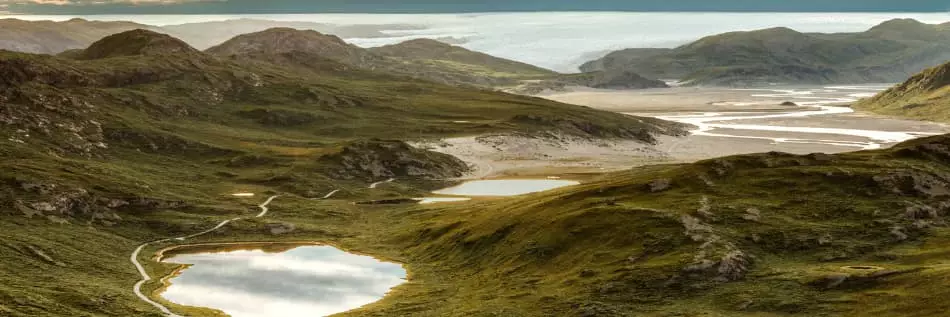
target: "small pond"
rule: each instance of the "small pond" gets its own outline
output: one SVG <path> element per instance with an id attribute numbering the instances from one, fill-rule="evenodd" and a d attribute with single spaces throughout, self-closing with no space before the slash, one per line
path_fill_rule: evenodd
<path id="1" fill-rule="evenodd" d="M 234 247 L 206 252 L 174 254 L 162 260 L 166 262 L 191 265 L 169 281 L 171 285 L 160 295 L 169 301 L 182 305 L 215 308 L 235 317 L 292 316 L 324 316 L 351 310 L 379 300 L 392 288 L 405 282 L 406 272 L 399 264 L 380 261 L 372 257 L 348 253 L 333 247 L 316 245 L 275 247 L 275 245 L 257 247 Z"/>

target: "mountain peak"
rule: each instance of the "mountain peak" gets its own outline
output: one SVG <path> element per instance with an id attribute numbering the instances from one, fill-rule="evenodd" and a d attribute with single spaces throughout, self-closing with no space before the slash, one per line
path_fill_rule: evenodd
<path id="1" fill-rule="evenodd" d="M 914 19 L 892 19 L 873 27 L 866 32 L 870 34 L 887 37 L 888 36 L 899 37 L 902 39 L 930 39 L 935 35 L 935 31 L 939 31 L 939 26 L 923 23 Z"/>
<path id="2" fill-rule="evenodd" d="M 257 32 L 237 36 L 221 44 L 208 49 L 208 52 L 219 55 L 239 55 L 249 53 L 284 53 L 296 51 L 306 51 L 323 50 L 333 47 L 347 47 L 351 46 L 338 37 L 321 33 L 313 30 L 302 30 L 285 27 L 276 27 Z"/>
<path id="3" fill-rule="evenodd" d="M 924 26 L 929 26 L 929 25 L 912 18 L 896 18 L 881 23 L 871 28 L 871 30 L 878 29 L 902 29 L 919 27 Z"/>
<path id="4" fill-rule="evenodd" d="M 123 32 L 111 35 L 95 42 L 82 52 L 79 57 L 82 59 L 98 59 L 124 56 L 145 55 L 176 54 L 194 54 L 201 53 L 183 41 L 168 35 L 148 30 L 139 29 Z"/>
<path id="5" fill-rule="evenodd" d="M 207 50 L 208 53 L 221 56 L 241 56 L 272 55 L 293 53 L 297 54 L 302 53 L 310 54 L 337 61 L 346 64 L 361 66 L 371 62 L 377 58 L 367 51 L 359 47 L 347 43 L 337 36 L 324 34 L 313 30 L 303 30 L 281 27 L 237 36 Z"/>

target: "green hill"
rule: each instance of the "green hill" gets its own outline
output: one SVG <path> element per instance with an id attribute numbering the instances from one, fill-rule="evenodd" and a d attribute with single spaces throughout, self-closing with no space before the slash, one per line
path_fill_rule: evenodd
<path id="1" fill-rule="evenodd" d="M 407 248 L 402 253 L 413 273 L 413 282 L 379 304 L 349 315 L 412 315 L 420 311 L 431 315 L 594 316 L 938 316 L 950 306 L 940 299 L 949 294 L 940 281 L 950 278 L 950 268 L 945 265 L 950 234 L 945 222 L 949 210 L 945 200 L 950 194 L 950 136 L 941 136 L 899 144 L 894 149 L 833 155 L 815 154 L 802 156 L 780 153 L 770 153 L 727 157 L 683 165 L 645 167 L 613 174 L 580 186 L 493 203 L 404 211 L 385 217 L 395 225 L 390 243 Z"/>
<path id="2" fill-rule="evenodd" d="M 943 25 L 931 25 L 908 19 L 899 19 L 883 23 L 865 32 L 828 34 L 799 32 L 786 28 L 775 28 L 745 32 L 734 32 L 711 36 L 673 49 L 631 49 L 614 52 L 601 59 L 587 63 L 580 68 L 585 71 L 612 70 L 620 69 L 633 71 L 649 78 L 680 79 L 695 85 L 717 85 L 750 86 L 775 83 L 810 84 L 841 83 L 875 83 L 900 81 L 924 69 L 950 60 L 950 29 Z"/>
<path id="3" fill-rule="evenodd" d="M 943 122 L 950 122 L 950 63 L 928 69 L 912 77 L 906 81 L 883 92 L 874 97 L 860 101 L 854 105 L 855 108 L 888 115 Z"/>

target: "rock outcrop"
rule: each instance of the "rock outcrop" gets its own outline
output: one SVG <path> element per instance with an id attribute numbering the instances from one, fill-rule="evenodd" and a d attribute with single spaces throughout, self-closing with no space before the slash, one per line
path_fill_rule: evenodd
<path id="1" fill-rule="evenodd" d="M 402 177 L 428 179 L 444 179 L 460 177 L 471 169 L 465 162 L 449 155 L 415 148 L 404 142 L 400 141 L 382 140 L 375 139 L 354 142 L 347 145 L 338 153 L 327 155 L 319 159 L 329 166 L 327 173 L 334 178 L 345 179 L 379 180 L 396 177 Z"/>
<path id="2" fill-rule="evenodd" d="M 187 207 L 184 202 L 144 197 L 129 197 L 115 198 L 103 195 L 86 189 L 60 184 L 9 179 L 4 181 L 5 187 L 12 191 L 11 197 L 2 197 L 4 201 L 12 201 L 14 206 L 12 211 L 16 214 L 29 218 L 38 217 L 45 218 L 51 222 L 63 224 L 71 223 L 113 225 L 121 221 L 120 212 L 136 211 L 137 212 L 168 209 L 177 209 Z"/>

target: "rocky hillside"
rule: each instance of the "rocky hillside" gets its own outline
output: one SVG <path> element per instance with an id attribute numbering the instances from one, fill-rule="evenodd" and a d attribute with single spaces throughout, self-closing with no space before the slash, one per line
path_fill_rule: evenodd
<path id="1" fill-rule="evenodd" d="M 913 118 L 917 119 L 950 122 L 950 63 L 928 69 L 885 91 L 872 98 L 862 100 L 853 106 L 856 108 L 883 114 Z"/>
<path id="2" fill-rule="evenodd" d="M 734 32 L 711 36 L 673 49 L 633 49 L 614 52 L 601 59 L 582 65 L 582 71 L 610 70 L 631 70 L 649 78 L 680 79 L 698 85 L 752 86 L 773 83 L 794 83 L 813 84 L 836 83 L 872 83 L 900 81 L 924 69 L 950 60 L 950 28 L 945 25 L 931 25 L 908 19 L 899 19 L 883 23 L 865 32 L 828 34 L 802 33 L 786 28 L 776 28 L 746 32 Z"/>

